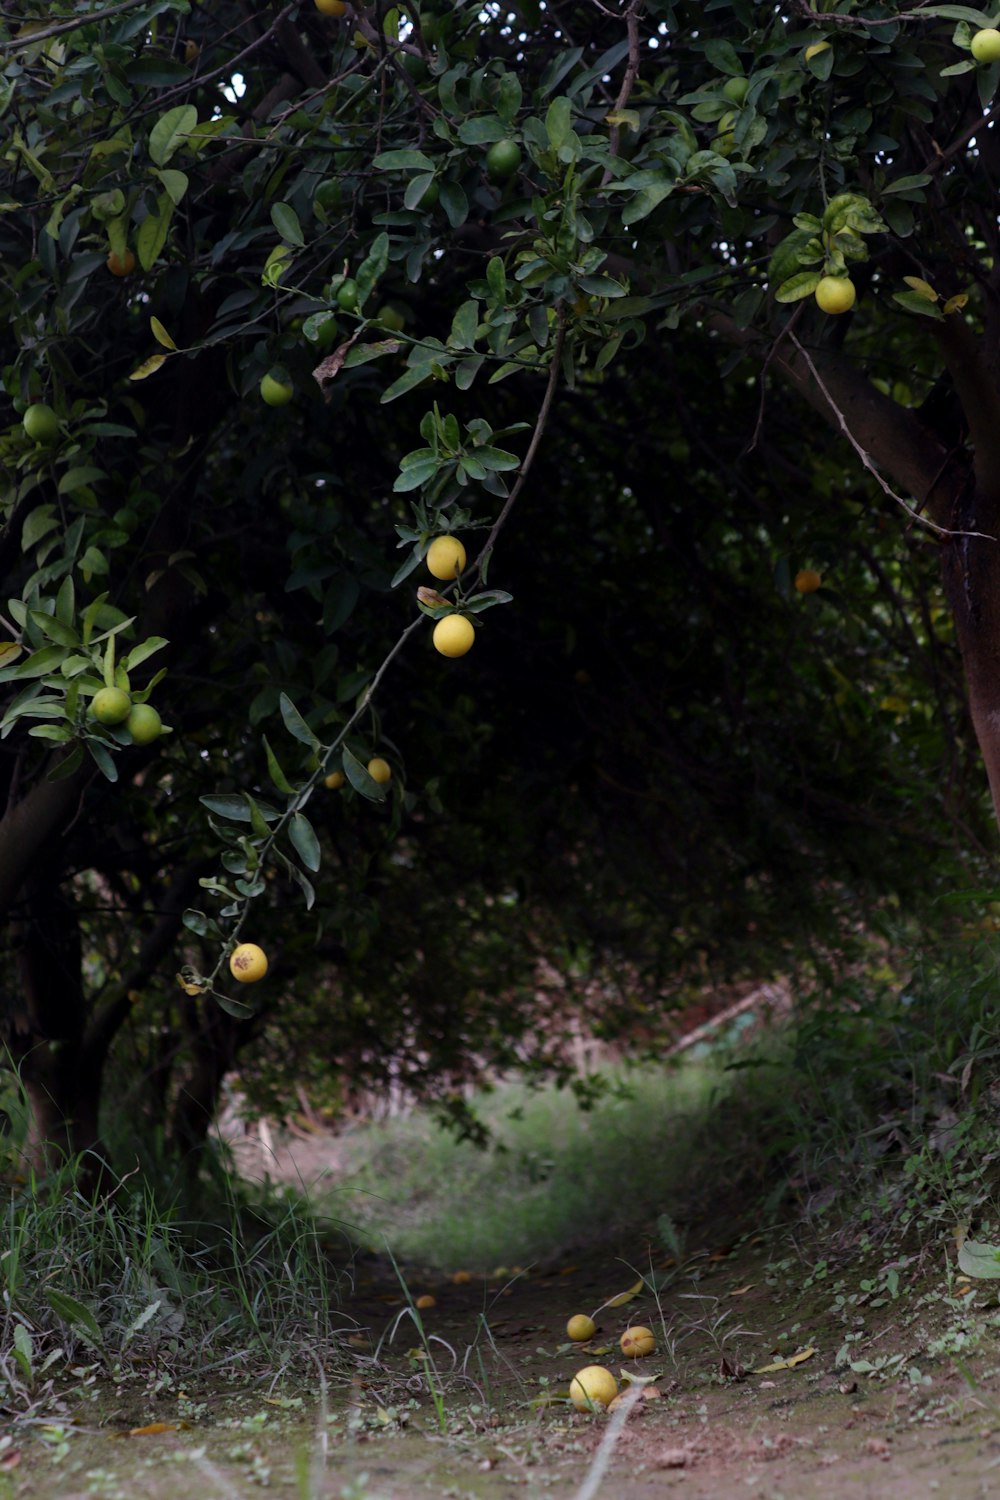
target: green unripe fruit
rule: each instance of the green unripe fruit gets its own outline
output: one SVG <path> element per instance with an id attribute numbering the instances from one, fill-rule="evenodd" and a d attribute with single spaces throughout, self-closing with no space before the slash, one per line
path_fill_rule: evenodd
<path id="1" fill-rule="evenodd" d="M 23 416 L 22 421 L 25 432 L 29 438 L 38 443 L 47 445 L 55 441 L 59 434 L 59 425 L 57 415 L 47 403 L 37 403 L 28 407 Z"/>
<path id="2" fill-rule="evenodd" d="M 158 738 L 161 733 L 162 725 L 160 714 L 149 704 L 134 704 L 127 716 L 127 727 L 136 745 L 146 745 Z"/>
<path id="3" fill-rule="evenodd" d="M 973 58 L 978 62 L 985 64 L 991 64 L 1000 61 L 1000 30 L 990 27 L 977 31 L 971 39 L 970 48 Z"/>
<path id="4" fill-rule="evenodd" d="M 328 179 L 318 185 L 314 194 L 314 200 L 323 210 L 328 211 L 339 206 L 342 199 L 342 188 L 338 179 Z"/>
<path id="5" fill-rule="evenodd" d="M 519 169 L 522 157 L 521 149 L 516 141 L 508 138 L 494 143 L 487 152 L 485 161 L 487 176 L 495 183 L 505 182 L 515 175 Z"/>
<path id="6" fill-rule="evenodd" d="M 749 88 L 749 80 L 744 77 L 738 76 L 729 78 L 725 84 L 722 91 L 725 98 L 730 102 L 738 106 L 742 105 L 746 98 Z"/>
<path id="7" fill-rule="evenodd" d="M 263 378 L 260 383 L 260 395 L 267 405 L 276 407 L 286 405 L 292 400 L 294 393 L 294 388 L 290 383 L 283 381 L 268 373 Z"/>
<path id="8" fill-rule="evenodd" d="M 359 295 L 356 281 L 348 277 L 338 288 L 335 295 L 338 306 L 343 310 L 348 311 L 356 309 Z"/>
<path id="9" fill-rule="evenodd" d="M 392 332 L 401 332 L 405 325 L 405 319 L 403 313 L 397 308 L 388 304 L 381 307 L 375 316 L 375 322 Z"/>
<path id="10" fill-rule="evenodd" d="M 129 716 L 132 706 L 130 696 L 122 689 L 115 687 L 104 687 L 92 699 L 91 713 L 98 722 L 105 725 L 116 725 L 125 721 Z"/>

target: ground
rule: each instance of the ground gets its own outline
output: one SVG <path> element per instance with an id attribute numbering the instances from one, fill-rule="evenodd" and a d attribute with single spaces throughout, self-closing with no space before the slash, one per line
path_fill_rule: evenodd
<path id="1" fill-rule="evenodd" d="M 782 1231 L 747 1235 L 734 1246 L 703 1245 L 677 1265 L 645 1239 L 587 1247 L 568 1261 L 466 1280 L 405 1269 L 406 1292 L 389 1262 L 359 1262 L 343 1312 L 352 1370 L 245 1381 L 241 1372 L 209 1370 L 182 1391 L 155 1369 L 127 1387 L 64 1381 L 0 1438 L 0 1500 L 61 1500 L 272 1495 L 303 1500 L 418 1500 L 422 1496 L 504 1500 L 527 1496 L 582 1500 L 596 1494 L 630 1500 L 675 1493 L 690 1500 L 734 1493 L 757 1497 L 947 1497 L 959 1500 L 1000 1491 L 1000 1365 L 993 1355 L 1000 1320 L 993 1283 L 958 1278 L 948 1242 L 893 1259 L 814 1232 L 810 1240 Z M 617 1338 L 630 1321 L 654 1329 L 658 1350 L 630 1367 L 655 1381 L 659 1399 L 640 1399 L 625 1414 L 577 1414 L 562 1400 L 574 1371 L 590 1362 L 623 1369 Z M 590 1346 L 566 1346 L 564 1323 L 576 1311 L 595 1314 L 598 1332 Z M 408 1298 L 434 1297 L 417 1325 Z M 637 1286 L 630 1301 L 598 1308 Z"/>

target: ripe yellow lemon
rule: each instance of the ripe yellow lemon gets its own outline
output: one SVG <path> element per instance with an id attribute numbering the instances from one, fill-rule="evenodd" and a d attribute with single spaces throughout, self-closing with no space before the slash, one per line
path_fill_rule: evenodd
<path id="1" fill-rule="evenodd" d="M 147 745 L 159 737 L 162 727 L 161 717 L 157 710 L 148 704 L 139 703 L 132 706 L 127 718 L 126 725 L 136 745 Z"/>
<path id="2" fill-rule="evenodd" d="M 385 785 L 389 783 L 392 777 L 392 769 L 388 762 L 382 757 L 374 757 L 367 764 L 368 773 L 378 784 Z"/>
<path id="3" fill-rule="evenodd" d="M 618 1393 L 618 1384 L 611 1372 L 607 1368 L 597 1365 L 591 1365 L 580 1370 L 572 1380 L 569 1390 L 570 1400 L 577 1409 L 583 1411 L 591 1411 L 607 1408 Z"/>
<path id="4" fill-rule="evenodd" d="M 576 1342 L 582 1342 L 591 1339 L 596 1332 L 596 1325 L 591 1317 L 581 1314 L 576 1314 L 569 1319 L 566 1328 L 566 1332 L 569 1339 Z"/>
<path id="5" fill-rule="evenodd" d="M 46 403 L 34 403 L 25 410 L 22 420 L 25 433 L 34 442 L 47 445 L 55 441 L 59 434 L 58 418 L 53 408 Z"/>
<path id="6" fill-rule="evenodd" d="M 316 7 L 322 14 L 333 17 L 340 18 L 346 13 L 347 7 L 345 0 L 315 0 Z"/>
<path id="7" fill-rule="evenodd" d="M 816 591 L 820 588 L 822 581 L 821 575 L 815 569 L 802 569 L 795 575 L 794 584 L 795 590 L 801 594 L 809 594 Z"/>
<path id="8" fill-rule="evenodd" d="M 1000 60 L 1000 31 L 992 27 L 988 27 L 979 30 L 973 36 L 970 43 L 970 48 L 973 58 L 980 63 L 989 64 Z"/>
<path id="9" fill-rule="evenodd" d="M 434 628 L 432 639 L 435 650 L 449 658 L 457 658 L 465 655 L 472 647 L 475 637 L 475 628 L 467 617 L 456 614 L 450 614 L 438 621 Z"/>
<path id="10" fill-rule="evenodd" d="M 345 784 L 346 778 L 342 771 L 335 771 L 324 777 L 324 785 L 329 789 L 334 790 L 342 788 Z"/>
<path id="11" fill-rule="evenodd" d="M 254 983 L 264 978 L 268 970 L 268 961 L 266 955 L 258 945 L 251 943 L 244 943 L 237 946 L 230 957 L 229 965 L 232 976 L 240 983 Z"/>
<path id="12" fill-rule="evenodd" d="M 443 535 L 435 538 L 429 546 L 425 560 L 429 571 L 437 579 L 447 581 L 455 579 L 458 574 L 464 570 L 466 563 L 466 551 L 461 541 L 450 535 Z"/>
<path id="13" fill-rule="evenodd" d="M 854 306 L 856 299 L 856 289 L 854 283 L 847 276 L 824 276 L 816 286 L 814 294 L 817 305 L 827 314 L 835 315 L 844 313 Z"/>
<path id="14" fill-rule="evenodd" d="M 130 696 L 123 689 L 104 687 L 92 699 L 91 713 L 98 722 L 107 725 L 116 725 L 126 720 L 129 716 L 132 706 Z"/>
<path id="15" fill-rule="evenodd" d="M 655 1351 L 655 1337 L 652 1331 L 645 1327 L 636 1325 L 627 1328 L 619 1340 L 623 1355 L 627 1358 L 639 1358 Z"/>

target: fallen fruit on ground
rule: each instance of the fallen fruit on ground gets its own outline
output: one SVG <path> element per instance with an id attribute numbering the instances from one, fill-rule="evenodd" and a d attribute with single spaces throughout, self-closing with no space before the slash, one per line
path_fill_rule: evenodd
<path id="1" fill-rule="evenodd" d="M 1000 61 L 1000 30 L 992 27 L 988 27 L 979 30 L 973 36 L 970 43 L 970 49 L 973 57 L 977 62 L 988 64 Z"/>
<path id="2" fill-rule="evenodd" d="M 618 1394 L 618 1385 L 616 1379 L 607 1368 L 598 1365 L 586 1366 L 575 1375 L 569 1389 L 570 1400 L 577 1409 L 583 1411 L 606 1409 Z"/>
<path id="3" fill-rule="evenodd" d="M 817 304 L 823 312 L 832 315 L 842 314 L 851 309 L 856 302 L 856 288 L 848 276 L 824 276 L 817 284 L 814 295 Z"/>
<path id="4" fill-rule="evenodd" d="M 592 1318 L 583 1314 L 576 1314 L 569 1319 L 566 1328 L 566 1332 L 569 1339 L 576 1342 L 582 1342 L 591 1339 L 596 1332 L 596 1326 Z"/>
<path id="5" fill-rule="evenodd" d="M 107 725 L 116 725 L 125 721 L 129 716 L 132 706 L 130 695 L 118 687 L 104 687 L 96 693 L 91 703 L 91 713 L 98 722 Z"/>
<path id="6" fill-rule="evenodd" d="M 656 1346 L 654 1333 L 649 1329 L 643 1326 L 635 1325 L 626 1329 L 620 1337 L 620 1345 L 623 1355 L 627 1358 L 638 1358 L 654 1352 Z"/>
<path id="7" fill-rule="evenodd" d="M 342 771 L 333 771 L 324 778 L 324 785 L 329 789 L 334 790 L 342 788 L 346 782 L 346 777 Z"/>
<path id="8" fill-rule="evenodd" d="M 240 983 L 256 983 L 267 974 L 268 962 L 266 955 L 258 945 L 251 943 L 243 943 L 236 947 L 230 957 L 229 964 L 231 974 Z"/>
<path id="9" fill-rule="evenodd" d="M 475 635 L 475 628 L 467 617 L 456 614 L 451 614 L 436 622 L 432 638 L 435 650 L 449 658 L 457 658 L 466 654 L 473 646 Z"/>
<path id="10" fill-rule="evenodd" d="M 453 1274 L 452 1279 L 453 1283 L 458 1284 L 465 1284 L 471 1282 L 472 1278 L 471 1273 L 466 1270 L 458 1270 Z"/>
<path id="11" fill-rule="evenodd" d="M 291 383 L 279 379 L 269 373 L 262 378 L 260 385 L 260 394 L 265 403 L 271 406 L 282 406 L 291 402 L 294 392 L 294 388 Z"/>
<path id="12" fill-rule="evenodd" d="M 162 727 L 161 717 L 157 710 L 148 704 L 134 704 L 128 714 L 126 725 L 136 745 L 147 745 L 159 737 Z"/>
<path id="13" fill-rule="evenodd" d="M 392 769 L 388 762 L 382 757 L 373 757 L 367 764 L 368 773 L 379 785 L 387 785 L 392 777 Z"/>
<path id="14" fill-rule="evenodd" d="M 801 594 L 809 594 L 816 591 L 820 588 L 822 581 L 820 573 L 813 569 L 803 569 L 796 573 L 794 581 L 794 589 Z"/>
<path id="15" fill-rule="evenodd" d="M 416 1299 L 415 1305 L 417 1309 L 422 1310 L 430 1309 L 436 1307 L 436 1300 L 434 1296 L 430 1294 L 423 1294 Z"/>
<path id="16" fill-rule="evenodd" d="M 51 406 L 45 403 L 35 403 L 25 410 L 22 420 L 24 430 L 28 437 L 37 443 L 50 444 L 58 437 L 59 428 L 57 415 Z"/>
<path id="17" fill-rule="evenodd" d="M 466 566 L 466 551 L 461 541 L 455 537 L 447 534 L 436 537 L 430 544 L 425 559 L 428 569 L 435 578 L 445 581 L 453 580 Z"/>

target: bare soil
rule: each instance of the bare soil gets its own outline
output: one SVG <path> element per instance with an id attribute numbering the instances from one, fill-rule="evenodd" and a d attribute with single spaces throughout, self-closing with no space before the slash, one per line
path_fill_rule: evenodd
<path id="1" fill-rule="evenodd" d="M 54 1394 L 51 1412 L 37 1408 L 30 1423 L 0 1421 L 0 1500 L 56 1500 L 274 1495 L 352 1500 L 417 1500 L 424 1496 L 503 1500 L 517 1496 L 586 1500 L 590 1494 L 633 1500 L 675 1493 L 685 1497 L 863 1497 L 961 1500 L 1000 1493 L 1000 1362 L 995 1284 L 957 1281 L 945 1249 L 891 1260 L 847 1250 L 820 1259 L 780 1236 L 752 1236 L 736 1248 L 707 1246 L 678 1268 L 645 1243 L 589 1249 L 568 1263 L 458 1282 L 407 1271 L 409 1296 L 433 1296 L 421 1336 L 392 1268 L 374 1261 L 355 1269 L 350 1371 L 328 1371 L 324 1394 L 317 1379 L 239 1384 L 210 1373 L 182 1391 L 152 1374 L 141 1396 L 84 1384 Z M 636 1399 L 626 1416 L 576 1413 L 563 1399 L 575 1370 L 590 1362 L 655 1378 L 658 1399 Z M 625 1362 L 616 1341 L 629 1321 L 653 1328 L 658 1350 L 640 1361 Z M 590 1346 L 566 1347 L 565 1320 L 580 1311 L 597 1313 L 598 1333 Z M 642 1272 L 663 1282 L 617 1307 L 598 1307 L 634 1286 Z"/>

